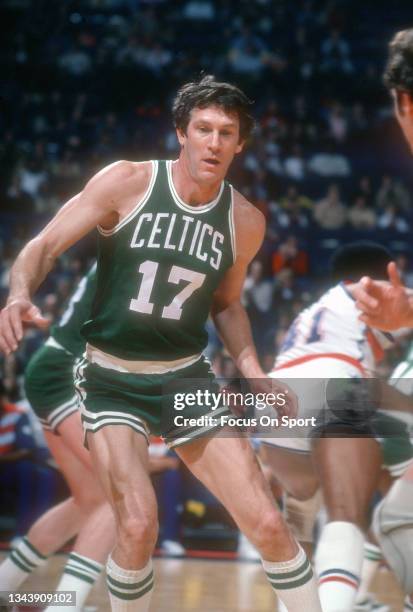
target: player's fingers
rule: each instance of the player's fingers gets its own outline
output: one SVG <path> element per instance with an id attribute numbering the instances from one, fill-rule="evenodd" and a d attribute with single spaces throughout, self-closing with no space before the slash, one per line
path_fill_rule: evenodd
<path id="1" fill-rule="evenodd" d="M 11 351 L 2 333 L 2 329 L 0 324 L 0 352 L 6 355 L 6 356 L 10 354 Z"/>
<path id="2" fill-rule="evenodd" d="M 23 330 L 20 311 L 16 308 L 11 308 L 9 313 L 10 323 L 13 330 L 14 335 L 18 343 L 22 339 L 23 335 Z"/>
<path id="3" fill-rule="evenodd" d="M 369 310 L 373 310 L 377 308 L 379 304 L 378 300 L 372 295 L 374 288 L 373 284 L 370 278 L 364 276 L 360 281 L 354 288 L 354 296 L 356 300 L 356 305 L 362 310 L 366 309 Z"/>
<path id="4" fill-rule="evenodd" d="M 31 306 L 33 307 L 29 308 L 25 316 L 25 321 L 34 325 L 42 329 L 46 329 L 50 324 L 50 320 L 44 317 L 36 306 Z"/>
<path id="5" fill-rule="evenodd" d="M 1 313 L 1 335 L 6 348 L 7 354 L 17 349 L 17 341 L 14 335 L 13 327 L 12 327 L 10 319 L 10 314 L 9 309 L 5 308 Z"/>
<path id="6" fill-rule="evenodd" d="M 388 265 L 387 269 L 389 277 L 389 279 L 391 283 L 394 287 L 399 287 L 403 286 L 402 281 L 401 279 L 395 262 L 390 262 Z"/>

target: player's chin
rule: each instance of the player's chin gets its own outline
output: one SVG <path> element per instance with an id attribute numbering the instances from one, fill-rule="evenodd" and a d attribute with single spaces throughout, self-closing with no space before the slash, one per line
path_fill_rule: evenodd
<path id="1" fill-rule="evenodd" d="M 218 181 L 222 181 L 225 176 L 225 172 L 223 172 L 222 168 L 217 166 L 210 166 L 212 167 L 203 168 L 198 172 L 198 176 L 199 180 L 207 184 L 210 183 L 212 184 Z"/>

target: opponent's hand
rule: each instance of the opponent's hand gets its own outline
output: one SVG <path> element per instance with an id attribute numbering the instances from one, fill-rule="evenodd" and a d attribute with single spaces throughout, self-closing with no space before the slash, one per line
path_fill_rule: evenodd
<path id="1" fill-rule="evenodd" d="M 298 410 L 298 398 L 294 391 L 287 385 L 283 382 L 265 375 L 259 378 L 249 379 L 249 383 L 251 387 L 252 391 L 255 395 L 260 394 L 275 396 L 280 395 L 280 400 L 281 401 L 267 404 L 271 407 L 274 408 L 280 417 L 285 416 L 292 418 L 296 417 Z M 284 404 L 281 400 L 285 400 Z"/>
<path id="2" fill-rule="evenodd" d="M 413 304 L 412 293 L 403 285 L 395 263 L 391 262 L 388 266 L 389 281 L 375 281 L 368 277 L 363 277 L 353 288 L 352 292 L 356 300 L 356 305 L 362 312 L 360 319 L 368 325 L 386 331 L 391 331 L 404 327 L 411 327 L 413 324 Z"/>
<path id="3" fill-rule="evenodd" d="M 7 355 L 18 349 L 18 344 L 23 337 L 23 323 L 36 326 L 41 329 L 45 329 L 50 325 L 50 320 L 42 316 L 38 307 L 33 304 L 30 300 L 19 298 L 10 301 L 0 312 L 0 350 Z"/>

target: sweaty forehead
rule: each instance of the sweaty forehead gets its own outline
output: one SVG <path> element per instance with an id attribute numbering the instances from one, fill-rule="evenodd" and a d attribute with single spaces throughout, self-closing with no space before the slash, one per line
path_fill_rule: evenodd
<path id="1" fill-rule="evenodd" d="M 239 127 L 239 119 L 237 111 L 226 111 L 223 107 L 216 105 L 211 105 L 206 107 L 196 107 L 191 110 L 190 117 L 190 122 L 201 121 L 216 124 L 222 126 L 235 127 Z"/>

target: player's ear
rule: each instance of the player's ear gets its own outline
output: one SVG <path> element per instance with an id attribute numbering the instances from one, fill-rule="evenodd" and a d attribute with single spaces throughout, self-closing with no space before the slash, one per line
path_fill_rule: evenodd
<path id="1" fill-rule="evenodd" d="M 183 146 L 186 138 L 186 134 L 185 133 L 182 129 L 178 128 L 176 130 L 178 141 L 181 147 Z"/>
<path id="2" fill-rule="evenodd" d="M 245 145 L 245 139 L 239 141 L 237 147 L 235 151 L 236 154 L 240 153 L 243 149 Z"/>
<path id="3" fill-rule="evenodd" d="M 392 90 L 393 97 L 395 101 L 396 111 L 402 116 L 413 116 L 413 100 L 410 94 L 407 92 L 396 90 Z"/>

